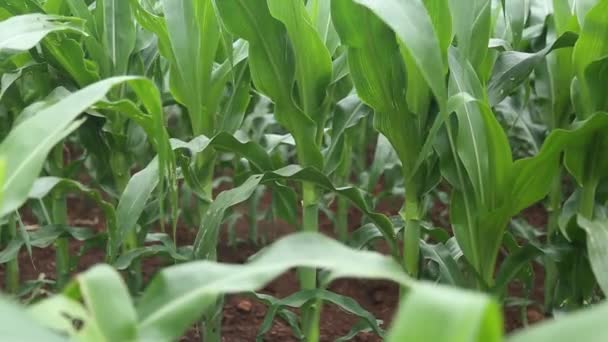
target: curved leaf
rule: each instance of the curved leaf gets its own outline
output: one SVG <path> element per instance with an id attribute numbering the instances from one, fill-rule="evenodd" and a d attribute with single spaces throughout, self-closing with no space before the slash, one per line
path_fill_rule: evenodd
<path id="1" fill-rule="evenodd" d="M 366 310 L 362 307 L 353 299 L 324 289 L 317 289 L 313 290 L 308 290 L 300 291 L 294 294 L 284 298 L 278 299 L 265 295 L 264 300 L 268 304 L 269 308 L 257 334 L 258 338 L 261 337 L 269 331 L 278 313 L 287 309 L 287 307 L 292 308 L 300 308 L 311 301 L 320 300 L 334 304 L 342 310 L 357 317 L 361 318 L 375 334 L 381 337 L 384 335 L 384 330 L 378 324 L 377 320 L 372 313 Z"/>
<path id="2" fill-rule="evenodd" d="M 138 304 L 141 338 L 156 340 L 168 340 L 176 338 L 196 320 L 208 305 L 214 304 L 216 295 L 255 291 L 289 269 L 297 267 L 324 268 L 334 272 L 333 277 L 352 277 L 386 279 L 394 281 L 407 287 L 413 284 L 396 261 L 376 253 L 353 250 L 335 241 L 321 235 L 312 233 L 301 233 L 289 236 L 277 242 L 256 256 L 253 261 L 245 265 L 229 265 L 203 261 L 190 263 L 163 270 L 152 282 L 146 290 Z"/>
<path id="3" fill-rule="evenodd" d="M 138 82 L 149 82 L 131 77 L 119 77 L 101 81 L 69 95 L 60 101 L 42 110 L 35 116 L 25 121 L 12 130 L 0 145 L 0 154 L 6 161 L 7 165 L 5 182 L 3 188 L 6 197 L 0 207 L 0 218 L 20 207 L 26 199 L 31 187 L 37 178 L 42 168 L 44 162 L 51 149 L 80 125 L 83 121 L 74 121 L 80 114 L 97 102 L 103 99 L 107 92 L 115 86 L 127 82 L 134 84 Z M 40 139 L 31 139 L 32 135 Z"/>
<path id="4" fill-rule="evenodd" d="M 398 258 L 399 253 L 397 249 L 395 231 L 391 222 L 386 216 L 370 209 L 361 191 L 353 187 L 336 188 L 325 175 L 313 168 L 303 168 L 297 165 L 291 165 L 278 170 L 258 175 L 253 175 L 239 187 L 222 192 L 210 206 L 201 221 L 201 226 L 194 244 L 194 254 L 196 259 L 214 259 L 219 237 L 219 230 L 226 210 L 231 207 L 248 199 L 259 185 L 263 183 L 286 180 L 302 182 L 308 182 L 350 200 L 352 204 L 359 209 L 373 221 L 382 232 L 394 257 Z"/>
<path id="5" fill-rule="evenodd" d="M 26 14 L 12 17 L 4 21 L 0 22 L 0 55 L 10 53 L 15 53 L 24 52 L 34 47 L 45 37 L 52 32 L 61 31 L 69 31 L 83 33 L 83 23 L 80 19 L 59 16 L 47 15 L 35 13 L 36 14 Z"/>
<path id="6" fill-rule="evenodd" d="M 502 341 L 502 319 L 499 306 L 493 299 L 473 292 L 466 292 L 450 288 L 444 288 L 431 285 L 415 287 L 401 302 L 400 308 L 394 321 L 393 326 L 386 340 L 390 342 L 413 341 L 490 342 L 497 342 Z M 442 322 L 442 327 L 438 330 L 436 322 Z"/>

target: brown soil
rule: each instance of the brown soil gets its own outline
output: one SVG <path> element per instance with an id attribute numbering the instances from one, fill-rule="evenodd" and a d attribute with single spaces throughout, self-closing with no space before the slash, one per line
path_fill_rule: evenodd
<path id="1" fill-rule="evenodd" d="M 383 327 L 388 328 L 398 303 L 398 287 L 392 283 L 381 281 L 368 281 L 345 279 L 333 283 L 329 290 L 353 298 L 362 306 L 384 322 Z M 263 321 L 266 310 L 264 305 L 245 295 L 227 296 L 225 303 L 222 330 L 223 340 L 233 342 L 254 341 L 259 327 Z M 53 280 L 55 264 L 53 248 L 34 249 L 31 259 L 25 250 L 21 250 L 20 261 L 22 281 L 44 278 Z M 358 320 L 333 305 L 324 305 L 321 320 L 321 341 L 332 341 L 346 334 Z M 104 225 L 100 212 L 87 201 L 75 198 L 70 200 L 70 224 L 100 228 Z M 235 247 L 228 246 L 224 237 L 219 247 L 219 260 L 223 262 L 236 263 L 243 263 L 260 248 L 242 241 Z M 520 308 L 506 308 L 505 329 L 511 331 L 524 325 L 523 316 L 531 323 L 544 318 L 538 306 L 532 306 L 522 312 Z M 281 298 L 298 291 L 298 284 L 295 272 L 291 271 L 277 279 L 264 288 L 261 292 Z M 297 341 L 286 323 L 277 318 L 268 334 L 264 337 L 264 341 Z M 278 222 L 260 222 L 260 231 L 266 233 L 271 241 L 293 232 L 292 227 Z M 103 260 L 103 250 L 90 250 L 79 262 L 77 271 L 81 271 Z M 147 280 L 166 264 L 162 259 L 152 258 L 144 261 L 144 275 Z M 543 281 L 541 269 L 537 268 L 533 299 L 542 304 L 542 295 Z M 400 199 L 386 201 L 378 207 L 387 214 L 393 215 L 397 213 L 401 205 Z M 444 205 L 439 203 L 432 211 L 435 223 L 439 225 L 446 220 L 447 211 Z M 178 244 L 191 244 L 194 237 L 194 231 L 182 227 L 178 236 Z M 536 225 L 543 222 L 546 213 L 538 207 L 525 215 Z M 320 223 L 321 231 L 333 237 L 332 222 L 322 216 Z M 200 341 L 198 331 L 195 326 L 184 336 L 182 341 Z M 353 341 L 381 341 L 380 337 L 367 333 L 361 333 Z M 353 209 L 349 218 L 353 227 L 357 227 L 361 220 L 361 215 Z M 247 234 L 246 223 L 242 222 L 236 226 L 237 236 L 244 238 Z M 511 296 L 522 295 L 521 287 L 514 283 L 510 288 Z M 74 255 L 82 245 L 74 242 L 71 247 Z M 4 267 L 0 265 L 0 278 L 4 277 Z"/>

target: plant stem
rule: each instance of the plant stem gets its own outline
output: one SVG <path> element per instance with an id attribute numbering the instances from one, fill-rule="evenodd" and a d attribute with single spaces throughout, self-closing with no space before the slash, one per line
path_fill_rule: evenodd
<path id="1" fill-rule="evenodd" d="M 348 227 L 348 218 L 349 204 L 348 200 L 342 197 L 338 197 L 337 202 L 336 224 L 338 237 L 341 242 L 346 242 L 349 236 Z"/>
<path id="2" fill-rule="evenodd" d="M 554 235 L 558 229 L 558 222 L 562 198 L 562 171 L 561 167 L 553 182 L 552 188 L 549 197 L 549 218 L 547 228 L 547 238 L 546 245 L 552 245 Z M 544 259 L 545 273 L 544 302 L 544 307 L 545 313 L 550 313 L 553 311 L 555 286 L 557 282 L 557 266 L 555 262 L 548 254 Z"/>
<path id="3" fill-rule="evenodd" d="M 71 260 L 69 248 L 69 239 L 66 237 L 60 237 L 55 241 L 56 283 L 55 285 L 57 290 L 61 290 L 67 283 L 69 281 L 71 268 Z M 51 206 L 52 220 L 52 224 L 64 225 L 68 225 L 67 205 L 65 196 L 55 191 L 52 196 L 52 202 Z M 60 144 L 53 150 L 51 168 L 51 174 L 57 177 L 62 177 L 62 171 L 64 164 L 63 151 L 64 145 Z"/>
<path id="4" fill-rule="evenodd" d="M 221 328 L 224 297 L 219 295 L 216 302 L 205 311 L 204 316 L 200 323 L 201 333 L 201 341 L 208 342 L 219 342 L 222 340 L 221 335 Z M 203 197 L 209 201 L 213 201 L 213 177 L 216 157 L 215 152 L 199 154 L 196 160 L 197 173 L 201 182 L 200 187 L 197 191 L 202 192 Z M 204 214 L 208 209 L 210 202 L 202 201 L 198 200 L 198 210 L 200 215 L 200 219 L 204 218 Z M 215 261 L 218 257 L 214 255 L 210 258 Z"/>
<path id="5" fill-rule="evenodd" d="M 20 276 L 18 259 L 17 257 L 7 262 L 5 283 L 6 289 L 8 293 L 16 294 L 19 290 L 20 282 Z M 8 237 L 7 241 L 10 241 L 17 237 L 17 227 L 15 214 L 11 214 L 8 218 Z"/>
<path id="6" fill-rule="evenodd" d="M 418 278 L 419 274 L 420 252 L 421 227 L 420 220 L 422 215 L 421 200 L 418 194 L 418 189 L 417 184 L 413 181 L 408 182 L 406 179 L 405 184 L 406 190 L 406 199 L 404 207 L 400 213 L 405 223 L 403 242 L 403 262 L 406 270 L 411 277 Z"/>
<path id="7" fill-rule="evenodd" d="M 112 154 L 110 163 L 117 193 L 118 196 L 122 195 L 127 186 L 130 179 L 130 169 L 126 154 L 119 150 L 117 150 Z M 143 280 L 141 262 L 140 260 L 135 260 L 128 269 L 127 274 L 127 283 L 129 288 L 133 294 L 136 294 L 143 285 Z M 137 229 L 135 228 L 126 234 L 124 246 L 123 248 L 125 252 L 138 248 L 139 244 Z"/>
<path id="8" fill-rule="evenodd" d="M 592 220 L 594 215 L 595 200 L 597 187 L 599 182 L 595 179 L 591 179 L 583 185 L 581 195 L 581 199 L 579 209 L 580 214 L 586 218 Z"/>
<path id="9" fill-rule="evenodd" d="M 201 341 L 208 342 L 221 342 L 221 328 L 224 299 L 223 296 L 218 296 L 216 302 L 205 312 L 205 316 L 201 323 Z"/>
<path id="10" fill-rule="evenodd" d="M 248 218 L 249 222 L 248 233 L 249 241 L 255 245 L 259 244 L 258 243 L 258 221 L 257 212 L 260 194 L 257 190 L 251 199 L 248 204 Z"/>
<path id="11" fill-rule="evenodd" d="M 419 219 L 409 219 L 405 217 L 405 228 L 403 244 L 404 251 L 403 252 L 404 260 L 403 260 L 407 273 L 413 278 L 418 278 L 419 274 L 420 250 L 421 227 Z"/>
<path id="12" fill-rule="evenodd" d="M 336 232 L 340 241 L 342 242 L 346 242 L 349 236 L 348 227 L 348 219 L 349 203 L 347 199 L 342 197 L 338 197 L 337 202 L 336 225 Z M 338 171 L 339 177 L 342 184 L 347 185 L 351 174 L 352 160 L 352 152 L 353 150 L 351 134 L 346 134 L 344 138 L 345 149 L 342 163 Z"/>
<path id="13" fill-rule="evenodd" d="M 302 232 L 318 232 L 318 196 L 314 184 L 304 182 L 302 185 L 303 191 L 303 199 L 302 203 L 303 207 Z M 303 307 L 302 312 L 302 319 L 305 336 L 308 342 L 317 342 L 319 339 L 319 326 L 321 302 L 314 302 Z M 301 290 L 309 290 L 317 288 L 317 284 L 316 269 L 303 268 L 298 270 L 299 272 L 300 286 Z"/>

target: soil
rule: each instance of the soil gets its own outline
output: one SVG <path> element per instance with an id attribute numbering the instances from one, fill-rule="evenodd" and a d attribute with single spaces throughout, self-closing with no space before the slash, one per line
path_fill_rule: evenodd
<path id="1" fill-rule="evenodd" d="M 383 281 L 367 281 L 352 279 L 342 279 L 331 284 L 330 290 L 352 298 L 382 321 L 385 329 L 389 327 L 398 302 L 398 287 L 394 284 Z M 226 297 L 225 303 L 222 330 L 223 340 L 228 342 L 255 341 L 256 335 L 266 313 L 266 306 L 245 295 L 235 295 Z M 53 279 L 55 265 L 53 248 L 34 249 L 32 258 L 23 249 L 19 257 L 22 281 L 41 279 Z M 357 321 L 356 318 L 342 311 L 338 307 L 328 304 L 323 307 L 321 322 L 321 341 L 332 341 L 346 334 Z M 104 224 L 101 213 L 87 200 L 75 197 L 69 199 L 70 223 L 79 226 L 90 226 L 101 230 Z M 525 309 L 517 308 L 505 308 L 505 331 L 512 331 L 528 323 L 535 323 L 545 318 L 539 305 L 532 305 Z M 261 247 L 246 242 L 240 242 L 235 246 L 229 246 L 225 235 L 218 249 L 220 262 L 243 263 Z M 289 295 L 299 290 L 295 270 L 285 274 L 268 285 L 261 292 L 281 298 Z M 277 319 L 273 324 L 272 329 L 264 336 L 263 341 L 297 341 L 290 328 L 284 321 Z M 269 238 L 270 242 L 293 232 L 289 225 L 278 222 L 260 222 L 260 232 L 264 232 Z M 103 260 L 103 251 L 93 249 L 85 254 L 79 261 L 77 271 L 82 271 Z M 534 225 L 542 227 L 546 221 L 546 214 L 540 205 L 527 211 L 523 214 Z M 143 270 L 146 279 L 150 279 L 167 262 L 157 258 L 144 260 Z M 532 299 L 538 303 L 543 303 L 543 269 L 535 268 L 535 288 L 532 292 Z M 440 225 L 446 221 L 447 210 L 444 204 L 438 202 L 431 211 L 434 223 Z M 377 207 L 387 215 L 396 215 L 401 205 L 401 200 L 393 200 L 389 199 Z M 178 244 L 192 244 L 195 235 L 194 231 L 185 227 L 180 227 L 178 237 Z M 332 221 L 322 216 L 320 220 L 320 228 L 323 233 L 334 237 Z M 237 236 L 245 241 L 248 232 L 245 219 L 236 226 Z M 194 326 L 180 341 L 199 341 L 199 331 Z M 370 333 L 361 333 L 352 341 L 381 341 L 380 338 Z M 353 227 L 358 227 L 362 217 L 356 210 L 351 210 L 349 221 Z M 510 286 L 510 296 L 519 296 L 523 293 L 521 285 L 516 283 Z M 74 242 L 70 246 L 75 255 L 82 244 Z M 4 278 L 4 268 L 0 266 L 0 278 Z M 39 295 L 46 294 L 43 287 Z"/>

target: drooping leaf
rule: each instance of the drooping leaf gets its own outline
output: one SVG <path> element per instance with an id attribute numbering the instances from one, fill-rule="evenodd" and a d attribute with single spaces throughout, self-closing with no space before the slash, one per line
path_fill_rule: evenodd
<path id="1" fill-rule="evenodd" d="M 51 32 L 64 31 L 69 31 L 83 33 L 83 22 L 75 18 L 47 15 L 35 13 L 36 14 L 26 14 L 12 17 L 4 21 L 0 22 L 0 54 L 12 54 L 26 51 L 34 47 L 45 37 Z"/>
<path id="2" fill-rule="evenodd" d="M 67 342 L 68 339 L 45 328 L 35 321 L 36 320 L 24 310 L 16 304 L 6 299 L 2 298 L 0 301 L 0 317 L 4 323 L 0 329 L 0 332 L 5 340 L 10 341 L 32 341 L 36 340 L 54 342 Z"/>
<path id="3" fill-rule="evenodd" d="M 502 319 L 498 304 L 492 299 L 476 293 L 460 291 L 448 288 L 442 288 L 425 284 L 426 285 L 415 288 L 402 299 L 400 307 L 387 338 L 388 342 L 415 341 L 496 342 L 502 341 Z M 438 321 L 444 322 L 443 328 L 439 329 L 434 324 Z"/>
<path id="4" fill-rule="evenodd" d="M 280 274 L 293 267 L 325 268 L 332 271 L 333 277 L 353 277 L 389 279 L 408 286 L 411 282 L 394 260 L 375 253 L 352 250 L 328 238 L 316 234 L 302 233 L 284 238 L 265 250 L 250 263 L 245 265 L 227 265 L 204 261 L 190 263 L 164 270 L 155 278 L 145 292 L 138 304 L 139 325 L 142 338 L 161 340 L 177 338 L 204 311 L 206 306 L 215 303 L 216 295 L 233 293 L 255 291 Z M 198 284 L 193 287 L 187 284 Z"/>
<path id="5" fill-rule="evenodd" d="M 76 300 L 82 299 L 88 311 L 90 312 L 92 321 L 88 324 L 94 324 L 98 329 L 104 340 L 111 341 L 135 341 L 138 339 L 137 320 L 137 315 L 127 288 L 122 278 L 115 270 L 107 266 L 103 265 L 94 267 L 76 277 L 76 280 L 69 284 L 64 293 Z"/>

